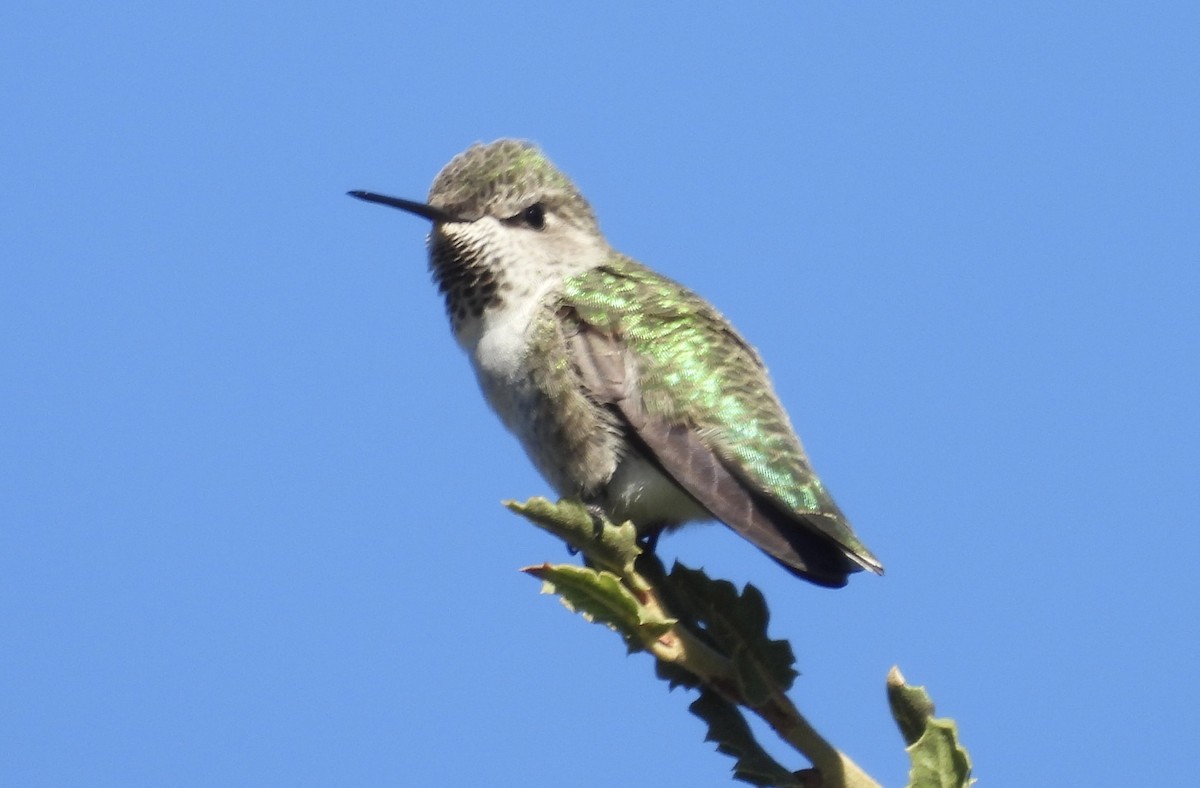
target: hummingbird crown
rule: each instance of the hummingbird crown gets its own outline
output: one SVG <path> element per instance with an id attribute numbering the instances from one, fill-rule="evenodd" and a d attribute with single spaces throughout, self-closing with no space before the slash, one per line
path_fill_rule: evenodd
<path id="1" fill-rule="evenodd" d="M 589 204 L 573 183 L 547 159 L 536 146 L 522 140 L 502 139 L 488 144 L 478 143 L 453 158 L 436 176 L 428 196 L 428 202 L 465 221 L 473 221 L 487 214 L 502 219 L 515 217 L 535 203 L 541 203 L 545 210 L 553 210 L 563 216 L 575 218 L 578 223 L 596 226 L 595 217 Z"/>

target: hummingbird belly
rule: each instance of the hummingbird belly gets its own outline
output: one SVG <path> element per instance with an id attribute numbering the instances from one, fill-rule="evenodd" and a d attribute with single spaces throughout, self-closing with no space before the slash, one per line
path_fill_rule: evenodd
<path id="1" fill-rule="evenodd" d="M 478 380 L 485 397 L 510 432 L 518 438 L 529 457 L 544 478 L 564 497 L 576 497 L 589 502 L 596 501 L 620 464 L 624 446 L 615 414 L 591 401 L 576 384 L 568 366 L 544 358 L 535 364 L 524 365 L 516 375 L 497 375 L 481 365 L 476 366 Z"/>
<path id="2" fill-rule="evenodd" d="M 649 461 L 638 452 L 628 452 L 620 461 L 615 472 L 605 488 L 603 505 L 606 511 L 615 522 L 630 520 L 642 531 L 653 531 L 693 521 L 712 520 L 714 516 L 670 478 L 654 463 Z"/>
<path id="3" fill-rule="evenodd" d="M 497 370 L 492 364 L 476 364 L 477 378 L 487 401 L 522 445 L 534 465 L 559 494 L 601 506 L 614 521 L 632 520 L 641 530 L 651 531 L 696 520 L 710 520 L 714 517 L 629 441 L 626 427 L 612 410 L 600 405 L 587 396 L 570 364 L 565 363 L 565 348 L 556 343 L 535 342 L 516 369 Z"/>

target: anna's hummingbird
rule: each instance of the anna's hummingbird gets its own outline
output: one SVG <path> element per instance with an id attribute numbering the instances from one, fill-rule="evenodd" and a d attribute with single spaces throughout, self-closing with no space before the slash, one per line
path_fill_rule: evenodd
<path id="1" fill-rule="evenodd" d="M 882 565 L 861 542 L 813 470 L 755 350 L 705 299 L 614 250 L 602 235 L 592 209 L 573 183 L 532 144 L 508 139 L 475 145 L 451 160 L 434 179 L 426 204 L 354 190 L 351 196 L 403 209 L 434 223 L 428 242 L 431 271 L 444 298 L 455 337 L 468 355 L 486 399 L 557 492 L 599 507 L 615 521 L 632 520 L 645 535 L 693 521 L 721 520 L 798 576 L 823 586 L 843 587 L 849 573 L 865 569 L 882 574 Z"/>

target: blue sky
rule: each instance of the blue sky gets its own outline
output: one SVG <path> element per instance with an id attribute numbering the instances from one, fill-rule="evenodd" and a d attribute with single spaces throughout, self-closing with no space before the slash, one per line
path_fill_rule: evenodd
<path id="1" fill-rule="evenodd" d="M 802 673 L 794 696 L 816 726 L 886 785 L 904 784 L 905 756 L 882 699 L 886 669 L 896 663 L 957 721 L 985 785 L 1187 784 L 1194 776 L 1198 591 L 1196 556 L 1200 254 L 1200 16 L 1194 4 L 793 5 L 783 9 L 614 4 L 580 10 L 467 2 L 452 4 L 9 4 L 0 15 L 2 253 L 0 295 L 0 780 L 7 785 L 243 785 L 728 784 L 729 760 L 713 751 L 683 692 L 668 693 L 612 634 L 568 614 L 516 568 L 568 558 L 560 546 L 498 505 L 549 491 L 481 400 L 425 270 L 423 222 L 345 198 L 356 187 L 421 199 L 442 163 L 474 141 L 512 135 L 537 140 L 589 197 L 613 245 L 708 296 L 759 347 L 820 473 L 889 572 L 833 593 L 798 582 L 724 528 L 696 528 L 662 540 L 662 553 L 765 591 L 776 636 L 792 640 Z"/>

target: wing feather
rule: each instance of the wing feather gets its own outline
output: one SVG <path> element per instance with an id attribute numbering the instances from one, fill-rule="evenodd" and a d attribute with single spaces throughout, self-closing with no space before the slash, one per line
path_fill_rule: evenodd
<path id="1" fill-rule="evenodd" d="M 650 458 L 708 511 L 793 572 L 819 584 L 835 587 L 845 585 L 848 573 L 864 568 L 876 569 L 840 544 L 825 528 L 821 513 L 813 513 L 819 520 L 814 522 L 806 515 L 790 515 L 732 471 L 728 462 L 703 439 L 702 431 L 682 420 L 652 416 L 634 382 L 639 376 L 629 366 L 637 361 L 623 350 L 615 335 L 577 318 L 567 306 L 560 315 L 561 324 L 573 326 L 567 341 L 571 356 L 586 389 L 597 402 L 615 407 L 639 442 L 647 448 Z"/>

